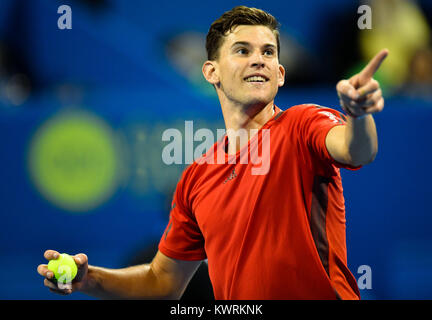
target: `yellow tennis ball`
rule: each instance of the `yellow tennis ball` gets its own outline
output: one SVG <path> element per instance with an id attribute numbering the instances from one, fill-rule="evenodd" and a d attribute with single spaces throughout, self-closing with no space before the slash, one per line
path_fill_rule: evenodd
<path id="1" fill-rule="evenodd" d="M 72 256 L 65 253 L 62 253 L 59 258 L 54 260 L 50 260 L 48 264 L 48 269 L 54 273 L 54 275 L 58 282 L 66 284 L 71 282 L 75 277 L 77 273 L 77 266 Z"/>

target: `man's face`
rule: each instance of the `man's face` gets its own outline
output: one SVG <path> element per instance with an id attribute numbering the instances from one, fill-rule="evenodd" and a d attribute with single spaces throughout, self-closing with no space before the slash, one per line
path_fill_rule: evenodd
<path id="1" fill-rule="evenodd" d="M 216 84 L 220 90 L 220 94 L 232 102 L 246 106 L 255 105 L 266 105 L 274 100 L 279 87 L 283 85 L 285 72 L 283 68 L 279 63 L 277 53 L 277 41 L 275 35 L 268 27 L 262 26 L 241 25 L 234 28 L 232 32 L 227 35 L 219 52 L 219 58 L 215 64 L 215 74 L 218 81 Z"/>

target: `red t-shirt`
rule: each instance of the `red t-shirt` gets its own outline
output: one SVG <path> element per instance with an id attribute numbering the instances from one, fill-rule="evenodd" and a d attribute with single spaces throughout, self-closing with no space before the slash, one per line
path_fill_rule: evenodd
<path id="1" fill-rule="evenodd" d="M 329 154 L 325 145 L 326 135 L 333 126 L 345 124 L 345 116 L 332 109 L 309 104 L 294 106 L 283 112 L 275 106 L 275 114 L 237 154 L 228 156 L 225 152 L 226 136 L 215 144 L 203 157 L 197 160 L 184 171 L 174 194 L 169 222 L 159 244 L 159 250 L 168 257 L 181 260 L 199 260 L 208 259 L 209 274 L 216 299 L 360 299 L 356 281 L 347 266 L 344 197 L 339 168 L 359 169 L 337 163 Z M 269 159 L 264 156 L 268 146 Z M 245 161 L 245 155 L 249 156 L 250 161 Z M 252 162 L 252 152 L 256 156 Z M 225 161 L 220 161 L 221 154 Z"/>

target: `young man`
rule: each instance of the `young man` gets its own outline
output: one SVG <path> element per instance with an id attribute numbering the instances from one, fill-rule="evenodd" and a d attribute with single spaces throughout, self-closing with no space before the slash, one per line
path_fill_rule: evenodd
<path id="1" fill-rule="evenodd" d="M 89 265 L 85 253 L 73 256 L 80 269 L 71 289 L 59 289 L 51 280 L 54 274 L 41 264 L 37 271 L 45 278 L 44 282 L 54 293 L 67 294 L 77 290 L 96 297 L 107 298 L 180 298 L 188 283 L 202 260 L 208 259 L 209 271 L 216 299 L 360 299 L 355 279 L 347 267 L 345 232 L 345 211 L 339 167 L 356 170 L 374 160 L 377 151 L 377 136 L 372 114 L 383 110 L 384 102 L 379 84 L 371 77 L 389 52 L 383 50 L 358 74 L 337 84 L 337 92 L 347 117 L 334 110 L 314 105 L 298 105 L 283 111 L 273 104 L 278 88 L 284 84 L 284 68 L 279 63 L 279 42 L 278 23 L 270 14 L 257 9 L 241 6 L 228 11 L 212 24 L 207 37 L 208 60 L 202 65 L 205 79 L 214 86 L 220 101 L 227 131 L 227 135 L 198 160 L 185 170 L 177 186 L 173 199 L 169 222 L 159 244 L 159 250 L 150 264 L 114 270 Z M 251 156 L 253 147 L 268 153 L 269 162 L 265 164 L 266 170 L 256 171 L 256 163 L 239 160 L 245 154 Z M 47 250 L 44 255 L 47 260 L 55 259 L 59 252 Z M 211 161 L 221 156 L 226 161 Z"/>

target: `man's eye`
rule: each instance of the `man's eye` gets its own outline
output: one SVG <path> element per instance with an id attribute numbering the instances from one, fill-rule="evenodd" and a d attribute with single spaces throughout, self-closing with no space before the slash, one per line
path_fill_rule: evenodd
<path id="1" fill-rule="evenodd" d="M 274 54 L 274 51 L 272 50 L 267 50 L 263 53 L 266 55 L 270 56 Z"/>
<path id="2" fill-rule="evenodd" d="M 247 54 L 248 50 L 247 52 L 247 49 L 243 48 L 241 48 L 237 50 L 237 53 L 243 54 Z"/>

